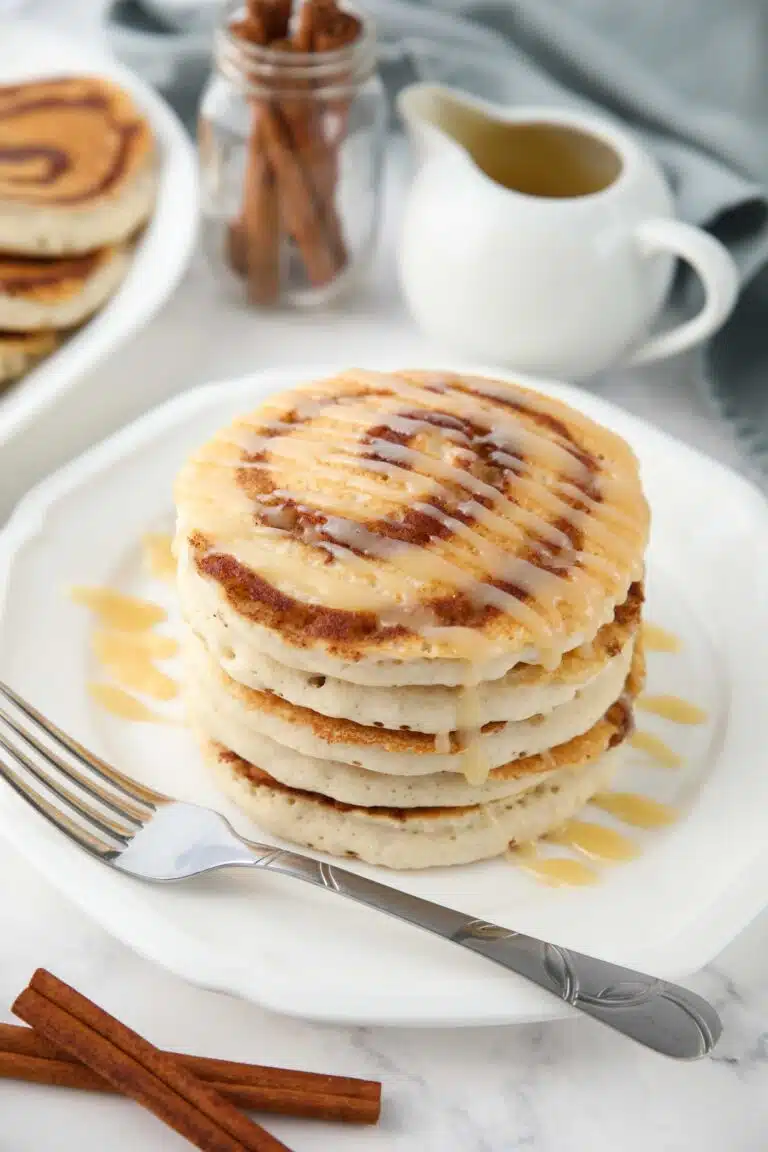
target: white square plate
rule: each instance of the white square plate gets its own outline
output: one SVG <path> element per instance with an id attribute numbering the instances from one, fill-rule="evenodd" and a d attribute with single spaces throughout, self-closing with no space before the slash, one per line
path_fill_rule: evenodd
<path id="1" fill-rule="evenodd" d="M 603 870 L 600 884 L 584 889 L 547 889 L 505 860 L 420 873 L 386 874 L 360 866 L 360 871 L 483 918 L 639 969 L 678 979 L 709 961 L 765 904 L 767 891 L 768 719 L 765 696 L 768 661 L 768 610 L 764 593 L 768 561 L 768 517 L 762 497 L 729 471 L 618 409 L 575 389 L 533 382 L 626 435 L 639 455 L 654 516 L 650 561 L 648 619 L 681 635 L 682 652 L 650 655 L 649 690 L 682 695 L 708 710 L 708 723 L 693 728 L 641 720 L 685 757 L 682 769 L 666 770 L 631 752 L 619 786 L 680 806 L 680 820 L 664 830 L 631 831 L 642 850 L 637 860 Z M 315 889 L 272 875 L 226 872 L 177 886 L 146 886 L 104 868 L 64 840 L 6 787 L 0 787 L 0 831 L 61 890 L 115 935 L 157 962 L 199 984 L 241 995 L 278 1010 L 325 1020 L 401 1024 L 475 1024 L 540 1019 L 563 1013 L 564 1006 L 479 958 Z M 265 375 L 195 390 L 156 410 L 45 482 L 24 501 L 0 539 L 0 675 L 60 725 L 122 769 L 172 794 L 219 807 L 253 837 L 257 831 L 213 791 L 189 735 L 179 726 L 129 724 L 100 713 L 85 689 L 96 670 L 90 661 L 88 614 L 66 597 L 68 585 L 104 584 L 170 601 L 171 591 L 149 584 L 140 564 L 140 535 L 172 524 L 171 484 L 185 455 L 223 423 L 270 392 L 328 370 L 316 370 Z"/>
<path id="2" fill-rule="evenodd" d="M 55 352 L 16 383 L 0 389 L 0 448 L 32 421 L 34 417 L 154 315 L 175 288 L 191 256 L 198 225 L 198 195 L 197 164 L 193 145 L 173 112 L 154 91 L 98 47 L 75 40 L 42 25 L 0 18 L 0 84 L 42 76 L 85 73 L 108 77 L 127 89 L 150 121 L 158 146 L 160 159 L 158 196 L 153 216 L 135 248 L 129 273 L 114 297 Z"/>

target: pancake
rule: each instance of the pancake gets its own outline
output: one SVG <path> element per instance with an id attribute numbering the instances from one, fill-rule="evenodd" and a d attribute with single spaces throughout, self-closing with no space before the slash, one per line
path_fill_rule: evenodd
<path id="1" fill-rule="evenodd" d="M 175 484 L 177 585 L 186 631 L 185 690 L 188 715 L 222 788 L 261 826 L 277 835 L 320 850 L 396 869 L 466 863 L 503 853 L 510 842 L 536 839 L 572 815 L 613 777 L 645 672 L 639 625 L 649 516 L 634 455 L 622 440 L 566 405 L 516 385 L 445 373 L 353 371 L 273 397 L 209 441 L 184 465 Z"/>
<path id="2" fill-rule="evenodd" d="M 634 455 L 623 440 L 562 403 L 513 384 L 437 372 L 388 374 L 354 371 L 274 397 L 207 443 L 183 468 L 176 483 L 178 586 L 183 615 L 191 628 L 206 635 L 213 650 L 228 650 L 240 667 L 253 667 L 261 654 L 292 668 L 361 684 L 447 686 L 498 679 L 521 661 L 555 668 L 565 653 L 593 640 L 642 576 L 649 517 Z"/>
<path id="3" fill-rule="evenodd" d="M 79 254 L 127 240 L 145 221 L 153 209 L 156 187 L 155 151 L 151 128 L 126 92 L 103 78 L 82 76 L 50 79 L 0 86 L 0 251 L 36 255 Z"/>
<path id="4" fill-rule="evenodd" d="M 370 808 L 345 805 L 321 795 L 284 787 L 262 770 L 246 763 L 232 752 L 212 742 L 203 741 L 203 754 L 220 787 L 259 827 L 280 838 L 330 855 L 353 857 L 371 864 L 400 870 L 464 864 L 501 855 L 511 843 L 524 843 L 538 838 L 576 814 L 592 796 L 608 787 L 619 769 L 621 749 L 616 748 L 579 767 L 557 773 L 521 795 L 474 806 L 442 808 Z"/>
<path id="5" fill-rule="evenodd" d="M 511 797 L 535 787 L 546 778 L 588 764 L 623 740 L 632 724 L 631 703 L 640 689 L 641 680 L 634 674 L 628 681 L 625 692 L 588 731 L 540 753 L 511 761 L 490 771 L 482 785 L 470 784 L 461 774 L 441 772 L 416 776 L 387 775 L 340 762 L 309 757 L 263 736 L 257 736 L 236 726 L 223 724 L 221 716 L 205 697 L 198 697 L 190 711 L 193 727 L 249 764 L 267 765 L 273 781 L 291 788 L 320 794 L 346 804 L 368 807 L 446 807 L 478 804 Z"/>
<path id="6" fill-rule="evenodd" d="M 375 772 L 399 776 L 432 775 L 436 773 L 468 773 L 476 784 L 490 770 L 512 761 L 544 752 L 590 730 L 622 693 L 633 656 L 632 640 L 574 699 L 553 709 L 550 713 L 515 722 L 487 724 L 478 731 L 445 734 L 443 739 L 433 734 L 365 726 L 354 721 L 329 718 L 270 694 L 248 689 L 227 677 L 210 657 L 204 645 L 193 635 L 185 643 L 185 692 L 188 712 L 192 719 L 228 747 L 256 760 L 262 737 L 314 759 L 338 761 Z M 471 742 L 474 755 L 469 770 L 464 748 Z M 639 653 L 634 662 L 636 676 L 642 659 Z"/>
<path id="7" fill-rule="evenodd" d="M 399 687 L 367 686 L 291 668 L 261 653 L 251 654 L 251 664 L 239 663 L 232 649 L 215 646 L 218 635 L 214 617 L 198 616 L 195 622 L 213 660 L 235 681 L 262 692 L 270 692 L 292 703 L 329 717 L 354 720 L 364 725 L 431 733 L 453 731 L 465 724 L 466 700 L 463 687 L 415 686 Z M 476 685 L 474 724 L 478 727 L 497 721 L 516 721 L 547 712 L 570 701 L 600 673 L 608 662 L 617 656 L 637 632 L 640 623 L 643 595 L 642 584 L 633 584 L 626 602 L 617 608 L 614 620 L 602 627 L 592 643 L 567 652 L 556 668 L 548 670 L 536 665 L 518 665 L 501 678 Z"/>
<path id="8" fill-rule="evenodd" d="M 23 257 L 0 254 L 0 329 L 22 331 L 71 328 L 80 323 L 93 313 L 113 295 L 125 276 L 129 263 L 128 250 L 124 247 L 107 247 L 82 256 L 56 259 Z"/>
<path id="9" fill-rule="evenodd" d="M 0 387 L 22 375 L 42 359 L 55 350 L 58 342 L 56 334 L 49 331 L 26 333 L 8 332 L 0 331 Z"/>

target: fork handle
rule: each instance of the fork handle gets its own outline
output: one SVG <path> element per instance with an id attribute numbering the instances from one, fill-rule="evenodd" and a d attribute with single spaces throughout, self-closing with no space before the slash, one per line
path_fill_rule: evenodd
<path id="1" fill-rule="evenodd" d="M 495 925 L 301 854 L 277 849 L 266 853 L 261 846 L 251 844 L 255 866 L 301 879 L 426 930 L 518 974 L 586 1014 L 647 1047 L 676 1059 L 696 1059 L 711 1052 L 723 1028 L 715 1009 L 701 997 L 678 985 Z"/>

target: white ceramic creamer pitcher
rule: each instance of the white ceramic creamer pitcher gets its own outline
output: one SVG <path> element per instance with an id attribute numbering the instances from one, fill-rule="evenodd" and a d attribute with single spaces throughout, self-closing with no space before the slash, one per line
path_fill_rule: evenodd
<path id="1" fill-rule="evenodd" d="M 402 90 L 398 104 L 415 149 L 416 171 L 407 202 L 399 252 L 399 270 L 406 300 L 417 322 L 434 337 L 482 359 L 548 375 L 580 379 L 619 361 L 637 364 L 672 355 L 703 340 L 720 326 L 733 306 L 737 290 L 736 268 L 725 248 L 708 234 L 673 218 L 673 198 L 657 163 L 632 137 L 602 120 L 558 109 L 518 108 L 506 111 L 435 84 L 417 84 Z M 669 289 L 677 256 L 691 264 L 703 282 L 705 302 L 697 316 L 662 334 L 647 336 Z"/>

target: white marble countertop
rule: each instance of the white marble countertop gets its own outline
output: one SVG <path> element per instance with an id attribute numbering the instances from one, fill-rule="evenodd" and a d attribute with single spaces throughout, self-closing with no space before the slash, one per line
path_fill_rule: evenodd
<path id="1" fill-rule="evenodd" d="M 678 1065 L 644 1051 L 586 1020 L 534 1026 L 450 1031 L 321 1027 L 270 1015 L 257 1008 L 190 987 L 141 960 L 70 907 L 12 851 L 0 843 L 0 1019 L 10 1019 L 9 1005 L 37 966 L 47 966 L 161 1045 L 197 1053 L 383 1079 L 385 1106 L 379 1129 L 361 1130 L 294 1121 L 266 1122 L 291 1148 L 420 1152 L 563 1152 L 680 1152 L 759 1151 L 765 1148 L 768 1125 L 768 912 L 690 984 L 712 999 L 722 1014 L 725 1032 L 714 1058 L 692 1065 Z M 152 325 L 3 453 L 0 463 L 0 517 L 33 481 L 159 400 L 201 382 L 269 366 L 375 361 L 377 354 L 399 352 L 406 362 L 437 354 L 408 323 L 397 297 L 389 247 L 385 245 L 369 290 L 353 307 L 334 315 L 263 318 L 227 308 L 199 258 L 176 296 Z M 68 1152 L 73 1149 L 160 1152 L 189 1146 L 137 1107 L 114 1099 L 86 1099 L 67 1091 L 0 1082 L 0 1152 Z M 730 434 L 707 406 L 692 358 L 645 373 L 615 374 L 597 386 L 600 391 L 731 465 L 742 463 Z M 397 163 L 392 166 L 386 236 L 392 236 L 400 186 Z"/>
<path id="2" fill-rule="evenodd" d="M 267 1127 L 297 1152 L 326 1149 L 342 1152 L 495 1152 L 690 1152 L 763 1152 L 768 1121 L 768 987 L 763 960 L 768 953 L 768 914 L 759 920 L 692 984 L 721 1010 L 726 1031 L 714 1058 L 694 1064 L 677 1064 L 640 1049 L 591 1021 L 569 1021 L 538 1026 L 440 1031 L 332 1028 L 269 1015 L 258 1008 L 193 988 L 143 962 L 86 920 L 1 845 L 0 872 L 4 878 L 0 903 L 0 1017 L 8 1018 L 7 1006 L 38 965 L 47 966 L 161 1045 L 206 1054 L 382 1079 L 385 1103 L 380 1127 L 368 1131 L 300 1121 L 266 1120 Z M 0 1148 L 5 1152 L 137 1152 L 169 1152 L 189 1146 L 136 1106 L 112 1099 L 83 1099 L 67 1091 L 0 1082 Z"/>

